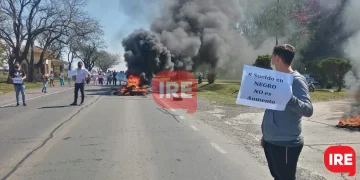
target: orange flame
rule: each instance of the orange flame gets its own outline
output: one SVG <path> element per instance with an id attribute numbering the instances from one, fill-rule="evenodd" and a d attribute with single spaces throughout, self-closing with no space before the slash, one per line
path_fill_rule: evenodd
<path id="1" fill-rule="evenodd" d="M 130 75 L 127 80 L 127 84 L 128 88 L 129 86 L 133 86 L 138 87 L 140 83 L 140 76 Z"/>
<path id="2" fill-rule="evenodd" d="M 132 93 L 146 93 L 149 91 L 145 88 L 141 87 L 139 87 L 141 80 L 140 76 L 133 75 L 129 75 L 129 77 L 127 79 L 127 86 L 128 87 L 123 87 L 120 89 L 121 93 L 125 94 L 126 95 L 130 95 Z M 128 90 L 126 89 L 130 87 L 133 87 L 131 91 L 126 91 Z"/>
<path id="3" fill-rule="evenodd" d="M 358 116 L 356 116 L 345 118 L 340 119 L 339 123 L 338 124 L 339 127 L 360 127 L 360 116 L 356 115 Z"/>

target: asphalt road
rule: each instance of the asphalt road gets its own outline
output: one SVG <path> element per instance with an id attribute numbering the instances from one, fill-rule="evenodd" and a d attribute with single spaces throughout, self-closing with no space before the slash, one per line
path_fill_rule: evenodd
<path id="1" fill-rule="evenodd" d="M 45 96 L 28 101 L 28 107 L 0 107 L 0 176 L 1 180 L 10 179 L 29 180 L 33 179 L 40 180 L 89 180 L 93 179 L 108 180 L 207 180 L 213 179 L 226 180 L 263 180 L 270 179 L 268 169 L 253 159 L 243 146 L 232 141 L 228 138 L 215 132 L 210 126 L 195 123 L 191 116 L 183 114 L 179 111 L 162 109 L 149 97 L 120 97 L 110 96 L 107 88 L 88 88 L 85 105 L 73 107 L 67 106 L 73 101 L 73 94 L 71 90 Z"/>

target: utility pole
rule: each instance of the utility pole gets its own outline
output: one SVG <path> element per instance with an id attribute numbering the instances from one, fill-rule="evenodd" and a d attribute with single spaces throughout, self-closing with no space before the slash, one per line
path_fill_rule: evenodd
<path id="1" fill-rule="evenodd" d="M 276 17 L 277 15 L 276 20 L 276 45 L 278 45 L 278 38 L 279 24 L 279 0 L 277 0 L 277 13 Z"/>

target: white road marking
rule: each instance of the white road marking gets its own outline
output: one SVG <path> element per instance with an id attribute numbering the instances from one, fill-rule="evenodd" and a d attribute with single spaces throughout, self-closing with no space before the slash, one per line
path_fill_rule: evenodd
<path id="1" fill-rule="evenodd" d="M 179 118 L 184 120 L 185 118 L 186 117 L 180 116 L 179 117 Z"/>
<path id="2" fill-rule="evenodd" d="M 219 146 L 215 143 L 210 143 L 216 150 L 223 154 L 224 154 L 227 152 L 224 150 Z"/>
<path id="3" fill-rule="evenodd" d="M 200 130 L 198 128 L 194 126 L 190 126 L 193 130 L 198 131 Z"/>
<path id="4" fill-rule="evenodd" d="M 74 88 L 69 88 L 64 90 L 63 90 L 50 93 L 49 93 L 39 96 L 27 99 L 25 100 L 27 101 L 36 99 L 46 96 L 59 93 L 72 89 Z M 8 104 L 0 106 L 0 107 L 4 107 L 12 105 L 15 105 L 16 103 L 17 102 L 9 104 Z M 21 102 L 22 102 L 22 100 L 18 101 Z"/>
<path id="5" fill-rule="evenodd" d="M 177 110 L 173 109 L 169 109 L 174 112 Z"/>

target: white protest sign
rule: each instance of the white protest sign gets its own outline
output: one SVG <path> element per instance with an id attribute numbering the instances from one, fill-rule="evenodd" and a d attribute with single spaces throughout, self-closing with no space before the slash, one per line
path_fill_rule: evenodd
<path id="1" fill-rule="evenodd" d="M 17 77 L 13 78 L 13 84 L 22 84 L 23 82 L 22 77 Z"/>
<path id="2" fill-rule="evenodd" d="M 77 75 L 77 71 L 75 70 L 70 70 L 72 71 L 68 71 L 68 75 L 69 77 L 76 76 Z"/>
<path id="3" fill-rule="evenodd" d="M 292 91 L 293 75 L 289 73 L 285 73 L 267 69 L 255 67 L 255 66 L 244 65 L 244 68 L 242 78 L 241 85 L 237 99 L 235 103 L 239 104 L 261 108 L 283 111 L 292 96 Z"/>

